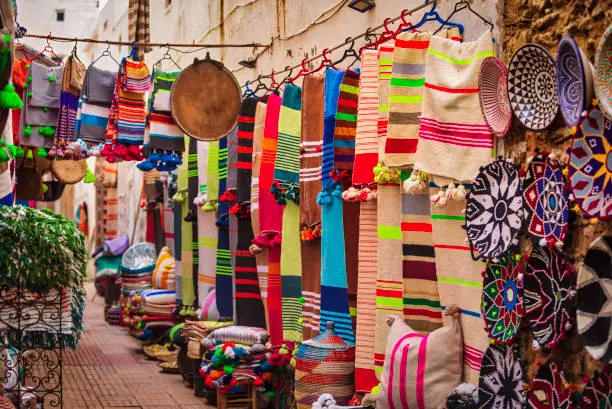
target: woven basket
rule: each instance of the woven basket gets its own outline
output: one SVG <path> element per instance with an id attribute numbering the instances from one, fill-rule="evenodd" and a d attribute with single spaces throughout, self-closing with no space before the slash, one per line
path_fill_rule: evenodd
<path id="1" fill-rule="evenodd" d="M 201 349 L 201 343 L 197 340 L 193 339 L 189 339 L 187 346 L 187 357 L 191 359 L 200 359 L 202 358 Z"/>
<path id="2" fill-rule="evenodd" d="M 51 166 L 51 171 L 56 178 L 61 182 L 65 184 L 74 184 L 79 182 L 85 177 L 87 168 L 85 160 L 54 160 Z"/>
<path id="3" fill-rule="evenodd" d="M 334 333 L 334 322 L 327 322 L 325 331 L 318 336 L 301 344 L 298 350 L 296 358 L 295 387 L 295 396 L 298 409 L 310 409 L 314 403 L 323 392 L 333 395 L 338 405 L 347 405 L 352 397 L 354 392 L 355 347 L 345 342 L 342 338 Z"/>

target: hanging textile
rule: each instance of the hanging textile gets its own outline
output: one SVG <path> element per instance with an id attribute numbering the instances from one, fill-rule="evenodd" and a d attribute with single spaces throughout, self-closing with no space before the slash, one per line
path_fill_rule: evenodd
<path id="1" fill-rule="evenodd" d="M 259 220 L 260 234 L 254 238 L 253 243 L 258 248 L 268 248 L 268 310 L 270 338 L 273 345 L 281 345 L 283 336 L 282 323 L 282 300 L 280 266 L 281 251 L 280 247 L 282 222 L 282 212 L 283 208 L 276 200 L 270 191 L 272 185 L 278 138 L 278 123 L 281 105 L 281 98 L 273 94 L 268 96 L 264 131 L 259 178 Z"/>
<path id="2" fill-rule="evenodd" d="M 164 180 L 163 198 L 164 210 L 164 218 L 165 240 L 165 246 L 169 248 L 173 256 L 174 254 L 174 242 L 175 238 L 174 229 L 174 212 L 172 198 L 176 190 L 176 184 L 175 175 L 170 172 Z"/>
<path id="3" fill-rule="evenodd" d="M 182 283 L 182 223 L 183 215 L 182 210 L 183 208 L 181 200 L 184 200 L 185 193 L 179 181 L 180 169 L 177 173 L 176 186 L 176 192 L 173 198 L 173 211 L 174 233 L 174 248 L 175 268 L 176 302 L 177 306 L 183 306 Z"/>
<path id="4" fill-rule="evenodd" d="M 490 161 L 493 147 L 492 136 L 483 116 L 478 95 L 478 80 L 481 62 L 485 57 L 494 55 L 491 32 L 487 30 L 476 42 L 460 43 L 455 41 L 435 36 L 431 38 L 425 75 L 425 86 L 423 93 L 422 114 L 419 127 L 419 142 L 415 157 L 415 166 L 420 170 L 457 181 L 471 181 L 478 173 L 480 167 Z"/>
<path id="5" fill-rule="evenodd" d="M 208 295 L 215 289 L 216 278 L 215 274 L 216 268 L 216 256 L 218 235 L 217 228 L 215 224 L 216 218 L 215 212 L 206 212 L 202 210 L 200 206 L 197 206 L 198 244 L 198 252 L 199 256 L 198 269 L 198 304 L 200 308 L 204 308 Z M 198 158 L 197 165 L 198 171 L 199 195 L 207 195 L 208 183 L 207 185 L 208 155 L 208 150 L 209 142 L 197 141 L 197 146 Z"/>
<path id="6" fill-rule="evenodd" d="M 435 249 L 435 259 L 441 308 L 445 309 L 448 305 L 456 304 L 460 307 L 462 312 L 460 317 L 464 341 L 464 362 L 463 381 L 477 385 L 481 362 L 481 358 L 490 343 L 487 332 L 483 328 L 480 303 L 482 292 L 482 281 L 483 263 L 472 259 L 469 246 L 466 242 L 467 235 L 463 227 L 465 223 L 465 217 L 462 212 L 466 205 L 465 201 L 449 200 L 445 207 L 431 206 L 432 237 Z M 439 188 L 430 188 L 430 195 L 438 194 Z"/>
<path id="7" fill-rule="evenodd" d="M 319 334 L 320 323 L 321 255 L 321 207 L 316 204 L 316 198 L 322 187 L 321 173 L 322 153 L 321 149 L 324 126 L 324 93 L 325 81 L 323 77 L 313 76 L 304 77 L 302 98 L 301 139 L 300 192 L 300 224 L 302 267 L 302 294 L 304 301 L 302 310 L 303 320 L 303 340 L 310 340 Z"/>
<path id="8" fill-rule="evenodd" d="M 156 68 L 153 72 L 152 77 L 153 89 L 150 100 L 149 112 L 149 141 L 145 145 L 146 149 L 152 151 L 157 150 L 175 152 L 183 152 L 185 148 L 183 133 L 176 124 L 170 112 L 170 93 L 172 85 L 181 72 L 165 72 Z"/>
<path id="9" fill-rule="evenodd" d="M 216 224 L 218 228 L 218 238 L 216 272 L 216 284 L 217 308 L 222 319 L 227 320 L 233 320 L 234 308 L 234 303 L 233 299 L 234 295 L 232 271 L 229 223 L 229 203 L 220 200 L 218 203 L 218 216 Z M 227 148 L 228 138 L 224 137 L 218 141 L 218 163 L 218 188 L 217 192 L 221 193 L 226 191 L 227 172 Z"/>
<path id="10" fill-rule="evenodd" d="M 236 198 L 237 174 L 237 158 L 238 154 L 237 149 L 238 140 L 236 127 L 227 136 L 227 147 L 224 153 L 226 158 L 225 173 L 225 189 L 220 191 L 219 202 L 223 204 L 222 208 L 224 212 L 219 212 L 219 221 L 223 220 L 223 223 L 227 223 L 229 231 L 229 247 L 230 251 L 232 274 L 235 270 L 238 235 L 238 221 L 236 217 L 230 217 Z M 237 322 L 236 295 L 236 281 L 232 279 L 232 294 L 234 295 L 232 299 L 233 322 Z"/>
<path id="11" fill-rule="evenodd" d="M 113 95 L 117 72 L 106 71 L 96 67 L 91 64 L 87 69 L 81 92 L 75 127 L 75 135 L 86 143 L 92 145 L 102 144 L 105 140 L 105 134 Z"/>
<path id="12" fill-rule="evenodd" d="M 323 150 L 321 176 L 323 189 L 328 189 L 334 185 L 334 181 L 331 176 L 334 166 L 334 137 L 336 121 L 336 115 L 338 108 L 338 101 L 340 90 L 340 86 L 343 80 L 345 72 L 327 68 L 325 78 L 325 91 L 324 100 L 325 104 L 324 111 L 324 130 L 322 152 Z"/>
<path id="13" fill-rule="evenodd" d="M 181 238 L 181 277 L 182 299 L 183 305 L 187 307 L 191 307 L 195 300 L 195 293 L 193 283 L 193 260 L 193 226 L 190 218 L 188 218 L 191 208 L 188 198 L 189 196 L 189 161 L 184 161 L 178 171 L 178 190 L 181 200 L 181 216 L 180 220 Z M 185 143 L 189 145 L 189 138 L 185 135 Z"/>
<path id="14" fill-rule="evenodd" d="M 274 176 L 277 201 L 284 204 L 282 227 L 281 257 L 280 261 L 281 271 L 283 335 L 283 341 L 302 342 L 302 307 L 299 300 L 302 296 L 301 267 L 301 253 L 299 233 L 300 210 L 299 205 L 300 136 L 301 128 L 302 88 L 288 83 L 283 93 L 282 104 L 279 116 L 279 126 L 278 151 L 275 162 Z"/>
<path id="15" fill-rule="evenodd" d="M 252 97 L 248 97 L 243 100 L 238 119 L 238 149 L 237 172 L 237 191 L 236 195 L 239 202 L 246 202 L 251 201 L 251 185 L 253 166 L 253 148 L 255 128 L 257 125 L 256 120 L 259 107 L 258 98 Z M 263 131 L 262 121 L 264 117 L 260 114 L 260 129 Z M 262 104 L 264 108 L 266 104 Z"/>
<path id="16" fill-rule="evenodd" d="M 21 145 L 50 148 L 53 144 L 58 119 L 61 97 L 61 81 L 65 66 L 47 67 L 32 61 L 28 70 L 19 130 L 19 140 Z"/>
<path id="17" fill-rule="evenodd" d="M 188 186 L 187 202 L 189 210 L 184 219 L 190 223 L 192 231 L 192 240 L 191 244 L 192 256 L 192 271 L 191 284 L 194 294 L 194 304 L 197 304 L 198 298 L 198 283 L 199 261 L 199 241 L 198 237 L 199 233 L 197 215 L 198 217 L 197 207 L 194 203 L 195 198 L 199 195 L 198 160 L 198 142 L 195 138 L 190 138 L 184 142 L 188 144 L 187 168 Z"/>
<path id="18" fill-rule="evenodd" d="M 254 236 L 260 235 L 259 220 L 259 176 L 261 161 L 261 157 L 263 146 L 264 127 L 267 107 L 266 102 L 257 102 L 252 144 L 252 175 L 250 181 L 250 199 L 251 221 L 252 230 Z M 249 248 L 251 254 L 255 254 L 260 291 L 266 319 L 266 327 L 269 328 L 268 297 L 268 248 L 261 248 L 257 250 L 251 244 Z M 239 195 L 243 188 L 239 181 Z"/>
<path id="19" fill-rule="evenodd" d="M 118 234 L 118 203 L 117 174 L 117 165 L 104 161 L 102 165 L 103 173 L 104 195 L 104 202 L 103 206 L 104 210 L 104 239 L 108 240 L 116 238 Z"/>
<path id="20" fill-rule="evenodd" d="M 340 87 L 333 142 L 333 161 L 334 161 L 332 177 L 336 183 L 340 183 L 344 186 L 349 185 L 352 180 L 352 174 L 355 155 L 355 144 L 357 113 L 357 107 L 359 91 L 359 73 L 351 70 L 347 70 L 344 75 Z"/>
<path id="21" fill-rule="evenodd" d="M 358 230 L 358 269 L 357 274 L 358 280 L 356 304 L 358 313 L 356 323 L 355 389 L 359 392 L 370 392 L 372 388 L 378 384 L 374 369 L 374 354 L 376 317 L 377 233 L 377 202 L 375 197 L 365 198 L 360 201 L 360 208 Z M 355 165 L 353 170 L 352 181 L 353 185 L 358 187 L 371 185 L 374 181 L 373 168 L 377 165 L 378 155 L 377 125 L 378 117 L 378 50 L 364 49 L 362 56 L 362 68 L 360 77 L 355 148 Z"/>
<path id="22" fill-rule="evenodd" d="M 24 87 L 26 83 L 27 77 L 28 65 L 27 61 L 23 59 L 15 58 L 14 61 L 11 81 L 14 87 L 16 92 L 22 101 L 24 101 Z M 21 114 L 22 109 L 11 109 L 13 142 L 16 145 L 20 143 L 18 138 L 20 126 Z"/>
<path id="23" fill-rule="evenodd" d="M 61 97 L 58 118 L 57 129 L 55 134 L 54 147 L 56 151 L 54 156 L 58 156 L 68 159 L 73 158 L 77 160 L 85 157 L 85 152 L 78 153 L 74 151 L 74 147 L 69 146 L 75 139 L 75 133 L 74 129 L 76 120 L 80 94 L 84 79 L 86 68 L 75 56 L 71 54 L 66 61 L 61 82 Z"/>
<path id="24" fill-rule="evenodd" d="M 139 43 L 150 43 L 150 0 L 129 0 L 128 9 L 128 36 L 130 40 Z M 139 60 L 144 60 L 144 54 L 149 52 L 153 49 L 148 46 L 139 46 L 137 49 L 137 56 Z"/>

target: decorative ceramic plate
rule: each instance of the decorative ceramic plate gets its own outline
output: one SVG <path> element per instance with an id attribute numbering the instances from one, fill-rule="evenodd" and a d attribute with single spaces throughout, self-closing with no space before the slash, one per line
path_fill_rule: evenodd
<path id="1" fill-rule="evenodd" d="M 570 127 L 576 126 L 581 118 L 581 113 L 590 106 L 593 96 L 593 70 L 592 66 L 585 55 L 572 37 L 564 36 L 560 42 L 556 57 L 556 81 L 558 97 L 562 115 L 567 125 Z"/>
<path id="2" fill-rule="evenodd" d="M 540 367 L 535 378 L 530 386 L 527 404 L 527 409 L 572 409 L 573 407 L 571 391 L 563 370 L 558 368 L 554 363 L 550 362 Z"/>
<path id="3" fill-rule="evenodd" d="M 549 52 L 541 46 L 536 44 L 527 44 L 519 48 L 512 58 L 508 70 L 508 95 L 512 110 L 521 123 L 529 129 L 539 131 L 548 127 L 554 120 L 558 110 L 558 101 L 555 83 L 555 63 Z"/>
<path id="4" fill-rule="evenodd" d="M 612 363 L 612 240 L 612 236 L 601 236 L 591 243 L 578 274 L 577 293 L 577 322 L 578 330 L 586 349 L 594 359 L 607 363 Z"/>
<path id="5" fill-rule="evenodd" d="M 576 201 L 586 216 L 591 217 L 606 218 L 612 216 L 612 121 L 603 115 L 599 109 L 593 107 L 578 124 L 571 147 L 568 168 L 569 181 Z"/>
<path id="6" fill-rule="evenodd" d="M 608 409 L 612 408 L 612 393 L 611 389 L 612 383 L 612 372 L 609 370 L 601 373 L 597 372 L 594 375 L 588 382 L 581 395 L 579 409 Z"/>
<path id="7" fill-rule="evenodd" d="M 564 336 L 565 332 L 571 329 L 571 323 L 574 317 L 575 309 L 574 301 L 575 281 L 574 268 L 565 255 L 555 248 L 543 247 L 536 247 L 528 259 L 524 276 L 524 292 L 523 299 L 525 311 L 525 321 L 527 325 L 533 332 L 535 341 L 543 348 L 553 349 Z"/>
<path id="8" fill-rule="evenodd" d="M 566 184 L 559 162 L 539 153 L 533 159 L 527 169 L 523 183 L 523 194 L 525 206 L 525 219 L 527 231 L 533 238 L 535 243 L 543 246 L 550 243 L 555 244 L 563 243 L 567 231 L 568 213 L 568 196 L 565 188 Z"/>
<path id="9" fill-rule="evenodd" d="M 519 174 L 517 167 L 506 160 L 497 160 L 482 168 L 480 172 L 474 180 L 473 187 L 467 201 L 466 210 L 466 230 L 471 247 L 477 251 L 482 258 L 494 258 L 498 257 L 507 251 L 516 239 L 522 224 L 523 206 L 523 199 Z"/>
<path id="10" fill-rule="evenodd" d="M 511 124 L 512 114 L 508 98 L 507 87 L 508 72 L 506 67 L 500 59 L 495 57 L 487 57 L 482 62 L 479 75 L 479 95 L 482 112 L 491 132 L 498 138 L 504 137 L 507 133 Z"/>
<path id="11" fill-rule="evenodd" d="M 501 257 L 498 263 L 489 262 L 484 273 L 481 306 L 482 315 L 485 322 L 485 328 L 494 342 L 505 343 L 510 343 L 514 341 L 519 330 L 524 311 L 523 306 L 523 277 L 524 267 L 515 251 L 511 251 Z"/>
<path id="12" fill-rule="evenodd" d="M 523 409 L 526 401 L 526 394 L 525 383 L 523 380 L 523 370 L 518 349 L 515 345 L 490 345 L 482 358 L 482 365 L 480 369 L 478 392 L 478 407 L 482 409 Z"/>
<path id="13" fill-rule="evenodd" d="M 612 25 L 610 25 L 602 37 L 599 44 L 595 60 L 595 73 L 594 77 L 595 85 L 595 91 L 601 107 L 605 115 L 610 119 L 612 119 Z"/>

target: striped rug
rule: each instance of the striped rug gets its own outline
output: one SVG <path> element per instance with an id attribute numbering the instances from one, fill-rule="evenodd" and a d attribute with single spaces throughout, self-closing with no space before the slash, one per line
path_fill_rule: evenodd
<path id="1" fill-rule="evenodd" d="M 415 158 L 415 166 L 419 169 L 435 175 L 460 181 L 471 181 L 478 173 L 479 167 L 490 161 L 493 147 L 492 137 L 481 111 L 478 93 L 478 80 L 481 62 L 485 57 L 494 55 L 494 49 L 490 30 L 485 32 L 475 42 L 461 43 L 436 36 L 432 37 L 428 51 L 423 94 L 422 113 L 419 129 L 419 142 Z"/>
<path id="2" fill-rule="evenodd" d="M 321 208 L 316 203 L 316 198 L 321 189 L 321 170 L 322 152 L 320 148 L 322 144 L 324 108 L 324 78 L 317 76 L 309 76 L 304 79 L 303 87 L 301 131 L 300 198 L 300 221 L 302 238 L 301 243 L 302 267 L 302 294 L 304 301 L 302 310 L 303 318 L 303 339 L 308 340 L 318 335 L 320 326 L 321 246 L 320 238 L 314 233 L 321 228 Z"/>
<path id="3" fill-rule="evenodd" d="M 436 257 L 436 268 L 440 300 L 443 309 L 452 304 L 458 305 L 461 309 L 461 324 L 464 342 L 464 364 L 463 381 L 477 385 L 478 381 L 482 355 L 490 343 L 487 333 L 484 329 L 483 320 L 480 313 L 480 304 L 482 289 L 482 273 L 484 269 L 484 263 L 472 260 L 469 247 L 465 240 L 467 236 L 465 231 L 462 227 L 465 223 L 465 217 L 462 212 L 466 205 L 465 201 L 450 200 L 445 207 L 431 207 L 432 234 Z M 439 188 L 430 188 L 430 195 L 437 193 Z"/>

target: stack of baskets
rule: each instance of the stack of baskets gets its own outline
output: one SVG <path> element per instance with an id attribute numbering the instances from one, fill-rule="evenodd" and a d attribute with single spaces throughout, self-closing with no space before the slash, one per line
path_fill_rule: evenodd
<path id="1" fill-rule="evenodd" d="M 123 310 L 122 324 L 131 327 L 136 323 L 140 322 L 140 319 L 135 319 L 137 315 L 144 315 L 140 303 L 141 299 L 140 294 L 144 291 L 152 288 L 152 275 L 155 268 L 157 257 L 156 250 L 154 244 L 148 243 L 140 243 L 130 247 L 122 256 L 121 269 L 121 293 L 120 306 Z"/>
<path id="2" fill-rule="evenodd" d="M 338 405 L 348 405 L 354 393 L 354 374 L 355 346 L 347 343 L 334 332 L 334 323 L 330 321 L 326 325 L 326 330 L 318 336 L 301 344 L 297 352 L 296 361 L 295 384 L 295 397 L 298 409 L 310 409 L 323 391 L 333 395 Z"/>

